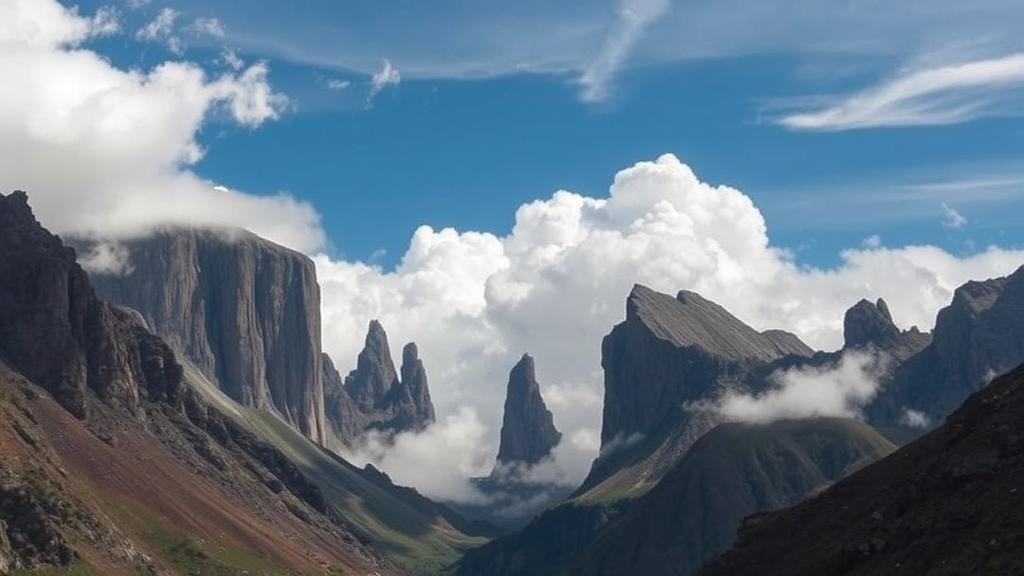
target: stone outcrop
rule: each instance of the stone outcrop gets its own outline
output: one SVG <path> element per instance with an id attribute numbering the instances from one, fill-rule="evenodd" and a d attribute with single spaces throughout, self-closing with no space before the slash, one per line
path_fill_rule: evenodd
<path id="1" fill-rule="evenodd" d="M 130 315 L 109 305 L 96 296 L 86 274 L 76 263 L 75 252 L 41 227 L 34 217 L 23 192 L 0 197 L 0 356 L 14 368 L 49 391 L 68 411 L 80 418 L 87 417 L 90 392 L 109 404 L 137 411 L 144 397 L 181 406 L 185 394 L 181 368 L 169 347 L 133 321 Z"/>
<path id="2" fill-rule="evenodd" d="M 883 387 L 879 397 L 868 409 L 869 421 L 885 426 L 905 424 L 910 409 L 920 415 L 920 421 L 937 425 L 970 395 L 988 383 L 994 375 L 1004 372 L 1024 361 L 1024 266 L 1008 277 L 968 282 L 956 290 L 951 304 L 939 312 L 930 343 L 900 365 L 895 371 L 892 383 Z"/>
<path id="3" fill-rule="evenodd" d="M 902 332 L 896 325 L 886 303 L 880 298 L 874 304 L 863 298 L 847 311 L 844 317 L 844 350 L 857 349 L 871 349 L 889 354 L 890 360 L 901 362 L 919 352 L 931 343 L 931 335 L 919 331 L 916 326 Z"/>
<path id="4" fill-rule="evenodd" d="M 324 355 L 324 379 L 326 420 L 330 429 L 331 445 L 335 448 L 351 447 L 367 430 L 375 430 L 390 434 L 421 429 L 435 421 L 435 413 L 430 396 L 426 372 L 415 343 L 408 343 L 404 348 L 400 375 L 395 369 L 386 332 L 378 321 L 372 320 L 369 325 L 363 349 L 358 355 L 356 368 L 343 380 L 331 361 Z"/>
<path id="5" fill-rule="evenodd" d="M 198 368 L 212 382 L 242 405 L 273 410 L 315 442 L 324 441 L 324 419 L 320 332 L 320 299 L 314 265 L 309 258 L 239 229 L 197 229 L 169 227 L 139 239 L 119 241 L 127 258 L 120 272 L 94 271 L 90 276 L 98 294 L 113 303 L 134 310 L 144 318 L 146 325 Z M 79 240 L 79 249 L 86 252 L 94 249 L 89 241 Z"/>
<path id="6" fill-rule="evenodd" d="M 535 363 L 531 356 L 526 353 L 510 372 L 505 401 L 499 448 L 497 459 L 498 465 L 509 465 L 515 463 L 533 465 L 550 456 L 552 451 L 561 439 L 561 434 L 554 425 L 552 414 L 545 405 L 535 373 Z"/>
<path id="7" fill-rule="evenodd" d="M 757 574 L 765 576 L 843 575 L 936 574 L 1018 574 L 1024 567 L 1020 550 L 1024 543 L 1024 493 L 1019 482 L 1024 473 L 1024 442 L 1020 439 L 1024 423 L 1024 365 L 974 394 L 940 427 L 884 459 L 857 472 L 821 494 L 790 509 L 749 517 L 742 525 L 735 546 L 701 571 L 702 576 Z"/>

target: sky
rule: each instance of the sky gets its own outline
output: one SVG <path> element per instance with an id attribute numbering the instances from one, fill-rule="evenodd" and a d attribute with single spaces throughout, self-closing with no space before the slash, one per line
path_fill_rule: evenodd
<path id="1" fill-rule="evenodd" d="M 887 297 L 898 323 L 928 328 L 959 282 L 1009 273 L 1024 261 L 1024 38 L 1018 33 L 1024 6 L 1012 1 L 731 1 L 610 0 L 581 3 L 445 1 L 440 2 L 112 0 L 60 4 L 55 0 L 0 0 L 0 72 L 15 89 L 0 92 L 0 189 L 26 188 L 43 224 L 61 233 L 88 234 L 116 241 L 166 222 L 243 226 L 314 257 L 323 292 L 324 345 L 342 371 L 352 366 L 369 318 L 381 318 L 396 348 L 408 339 L 419 342 L 440 418 L 433 431 L 398 444 L 387 463 L 398 481 L 419 482 L 423 463 L 410 456 L 436 443 L 459 446 L 442 465 L 459 476 L 488 471 L 495 452 L 497 415 L 508 371 L 523 352 L 534 354 L 545 395 L 566 438 L 557 455 L 557 472 L 578 481 L 596 452 L 600 426 L 600 339 L 623 315 L 625 297 L 634 281 L 668 292 L 694 288 L 758 328 L 788 328 L 819 349 L 839 346 L 842 311 L 861 297 Z M 439 473 L 420 488 L 440 496 L 463 497 L 460 483 Z M 96 268 L 123 266 L 116 249 L 82 257 Z"/>

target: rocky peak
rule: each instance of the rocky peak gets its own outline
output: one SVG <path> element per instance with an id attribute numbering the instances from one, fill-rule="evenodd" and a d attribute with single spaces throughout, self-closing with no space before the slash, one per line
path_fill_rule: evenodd
<path id="1" fill-rule="evenodd" d="M 343 384 L 332 362 L 326 359 L 324 371 L 326 417 L 334 438 L 343 446 L 350 446 L 367 430 L 373 429 L 391 433 L 421 429 L 435 421 L 435 413 L 430 396 L 426 372 L 414 342 L 403 347 L 401 378 L 396 373 L 386 332 L 378 320 L 372 320 L 369 325 L 363 349 L 358 356 L 356 369 L 349 373 Z"/>
<path id="2" fill-rule="evenodd" d="M 422 361 L 418 355 L 418 349 L 415 343 L 408 343 L 403 349 L 403 357 L 400 382 L 406 390 L 420 424 L 431 423 L 435 421 L 435 414 L 430 395 L 426 372 Z"/>
<path id="3" fill-rule="evenodd" d="M 884 300 L 879 298 L 875 304 L 863 298 L 847 311 L 844 318 L 844 339 L 846 348 L 861 348 L 871 344 L 880 345 L 900 336 L 900 330 L 894 323 L 890 312 Z"/>
<path id="4" fill-rule="evenodd" d="M 539 384 L 536 379 L 534 359 L 525 353 L 520 361 L 514 366 L 510 373 L 504 407 L 503 422 L 500 435 L 500 445 L 497 459 L 500 464 L 507 464 L 517 462 L 533 465 L 548 457 L 561 438 L 561 434 L 554 425 L 552 414 L 547 408 L 542 397 Z"/>
<path id="5" fill-rule="evenodd" d="M 391 355 L 387 334 L 378 320 L 372 320 L 369 325 L 363 349 L 358 356 L 356 369 L 346 378 L 346 389 L 362 410 L 368 411 L 384 407 L 387 396 L 398 379 Z"/>

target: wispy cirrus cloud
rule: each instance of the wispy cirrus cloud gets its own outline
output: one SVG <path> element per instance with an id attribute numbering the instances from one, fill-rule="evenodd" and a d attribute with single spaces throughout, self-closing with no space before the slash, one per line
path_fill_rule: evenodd
<path id="1" fill-rule="evenodd" d="M 1019 97 L 1024 87 L 1024 53 L 1015 53 L 1005 56 L 907 72 L 881 84 L 841 98 L 820 108 L 787 114 L 777 119 L 777 123 L 792 130 L 835 131 L 882 127 L 955 124 L 986 116 L 1021 113 L 1024 109 L 1019 104 Z"/>
<path id="2" fill-rule="evenodd" d="M 940 204 L 944 216 L 943 225 L 949 228 L 959 229 L 964 227 L 969 222 L 962 214 L 945 202 Z"/>
<path id="3" fill-rule="evenodd" d="M 387 86 L 396 86 L 400 84 L 401 80 L 401 76 L 398 70 L 394 68 L 389 60 L 384 59 L 382 68 L 371 76 L 370 91 L 367 100 L 367 106 L 371 105 L 376 96 Z"/>
<path id="4" fill-rule="evenodd" d="M 580 77 L 580 82 L 582 86 L 581 99 L 586 102 L 601 102 L 609 96 L 609 86 L 636 43 L 642 35 L 645 28 L 665 15 L 671 4 L 671 0 L 620 0 L 615 21 L 610 27 L 604 43 L 596 57 L 586 65 Z"/>

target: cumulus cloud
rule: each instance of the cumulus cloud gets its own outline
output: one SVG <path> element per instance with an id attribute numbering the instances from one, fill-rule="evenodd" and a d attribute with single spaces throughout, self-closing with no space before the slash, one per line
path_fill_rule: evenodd
<path id="1" fill-rule="evenodd" d="M 771 389 L 756 395 L 730 391 L 721 398 L 691 405 L 688 409 L 714 412 L 729 421 L 738 421 L 761 424 L 783 419 L 798 419 L 820 417 L 860 417 L 862 407 L 874 398 L 879 388 L 880 378 L 884 375 L 886 361 L 878 355 L 862 352 L 846 351 L 834 366 L 820 367 L 801 367 L 778 371 L 769 376 Z"/>
<path id="2" fill-rule="evenodd" d="M 390 61 L 385 58 L 381 69 L 372 75 L 370 85 L 370 90 L 367 101 L 369 105 L 383 89 L 389 86 L 396 86 L 400 84 L 401 78 L 399 71 L 393 67 Z"/>
<path id="3" fill-rule="evenodd" d="M 845 97 L 823 108 L 786 115 L 778 120 L 781 125 L 794 130 L 837 131 L 871 127 L 954 124 L 992 115 L 1020 114 L 1019 100 L 1024 83 L 1024 52 L 1005 56 L 907 72 L 879 85 Z"/>
<path id="4" fill-rule="evenodd" d="M 968 279 L 998 276 L 1013 272 L 1024 260 L 1024 252 L 991 248 L 962 259 L 933 246 L 886 247 L 872 242 L 843 252 L 839 266 L 826 269 L 797 265 L 787 251 L 771 246 L 765 220 L 749 197 L 735 188 L 704 183 L 676 156 L 666 155 L 652 162 L 642 162 L 618 172 L 606 197 L 590 197 L 563 190 L 519 207 L 513 228 L 507 235 L 422 227 L 415 231 L 402 261 L 391 271 L 370 263 L 333 260 L 323 255 L 314 257 L 322 289 L 324 345 L 340 369 L 353 364 L 368 320 L 378 317 L 397 341 L 416 341 L 430 373 L 432 393 L 439 414 L 453 414 L 469 405 L 485 424 L 481 451 L 494 457 L 507 372 L 525 351 L 534 356 L 544 387 L 542 391 L 565 438 L 556 451 L 555 462 L 570 476 L 580 479 L 597 453 L 596 433 L 601 426 L 602 371 L 600 353 L 602 337 L 625 316 L 625 298 L 636 281 L 668 293 L 690 288 L 717 302 L 757 329 L 778 328 L 793 331 L 815 348 L 836 349 L 841 346 L 844 310 L 861 298 L 886 298 L 898 324 L 931 328 L 937 311 L 950 302 L 953 290 Z M 841 367 L 853 378 L 862 366 L 849 358 Z"/>
<path id="5" fill-rule="evenodd" d="M 943 201 L 940 205 L 944 214 L 943 225 L 950 228 L 959 229 L 964 227 L 967 223 L 967 219 L 956 210 Z"/>
<path id="6" fill-rule="evenodd" d="M 486 475 L 493 455 L 486 454 L 480 443 L 487 430 L 473 408 L 463 407 L 446 416 L 422 432 L 385 436 L 378 433 L 369 433 L 363 446 L 345 455 L 353 463 L 360 466 L 370 463 L 387 472 L 396 484 L 415 487 L 428 496 L 440 500 L 471 502 L 484 502 L 486 497 L 471 483 L 470 478 Z"/>
<path id="7" fill-rule="evenodd" d="M 605 100 L 608 95 L 609 85 L 647 26 L 661 18 L 668 10 L 671 4 L 670 0 L 619 0 L 614 21 L 609 28 L 604 42 L 595 58 L 588 63 L 581 74 L 580 81 L 582 87 L 581 98 L 587 102 L 597 102 Z"/>
<path id="8" fill-rule="evenodd" d="M 251 128 L 278 117 L 287 101 L 269 86 L 267 64 L 258 63 L 234 73 L 211 77 L 199 66 L 188 62 L 166 62 L 147 70 L 123 70 L 80 44 L 99 33 L 95 17 L 86 17 L 51 0 L 28 1 L 0 2 L 0 75 L 18 90 L 0 90 L 0 189 L 27 189 L 37 214 L 46 226 L 61 233 L 115 236 L 138 234 L 158 223 L 182 223 L 242 226 L 292 247 L 312 251 L 323 245 L 324 238 L 315 209 L 284 194 L 258 196 L 213 185 L 188 169 L 204 155 L 196 135 L 213 114 L 225 121 Z"/>

